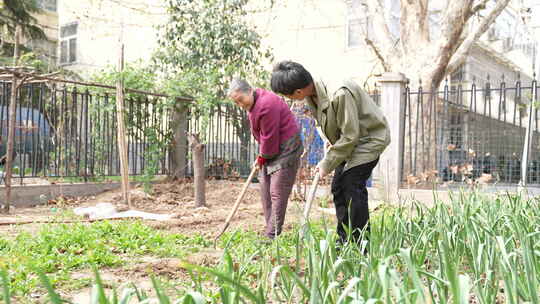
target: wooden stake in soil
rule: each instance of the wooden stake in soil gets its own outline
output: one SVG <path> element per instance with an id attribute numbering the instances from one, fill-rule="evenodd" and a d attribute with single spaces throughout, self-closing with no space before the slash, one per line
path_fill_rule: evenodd
<path id="1" fill-rule="evenodd" d="M 24 81 L 24 79 L 20 81 L 19 80 L 17 73 L 13 73 L 12 80 L 10 101 L 8 113 L 9 111 L 8 121 L 9 125 L 8 130 L 7 152 L 5 167 L 5 199 L 3 211 L 2 213 L 9 214 L 11 195 L 11 182 L 13 162 L 14 148 L 16 117 L 16 111 L 17 93 L 20 86 Z M 20 25 L 16 24 L 15 35 L 14 66 L 17 66 L 19 58 L 19 47 L 21 31 Z"/>
<path id="2" fill-rule="evenodd" d="M 188 138 L 192 149 L 193 161 L 194 180 L 195 194 L 195 202 L 197 207 L 205 206 L 205 181 L 204 158 L 204 153 L 205 145 L 201 143 L 198 134 L 189 133 Z"/>
<path id="3" fill-rule="evenodd" d="M 125 127 L 124 116 L 124 92 L 123 77 L 121 74 L 117 82 L 116 91 L 117 124 L 117 140 L 120 159 L 122 182 L 122 188 L 123 198 L 131 210 L 132 206 L 129 193 L 129 179 L 128 158 Z M 119 73 L 123 73 L 124 63 L 124 45 L 120 44 L 120 50 L 118 67 Z"/>
<path id="4" fill-rule="evenodd" d="M 17 94 L 19 83 L 18 75 L 14 74 L 12 78 L 11 97 L 9 107 L 9 115 L 8 121 L 9 125 L 8 130 L 7 152 L 5 167 L 5 199 L 3 211 L 5 214 L 9 213 L 11 196 L 11 182 L 13 162 L 15 129 L 16 121 L 16 110 Z"/>

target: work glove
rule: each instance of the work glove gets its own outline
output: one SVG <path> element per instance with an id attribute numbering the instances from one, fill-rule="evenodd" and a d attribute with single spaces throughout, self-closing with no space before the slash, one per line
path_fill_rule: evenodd
<path id="1" fill-rule="evenodd" d="M 258 157 L 257 155 L 257 163 L 260 169 L 266 162 L 266 159 L 263 157 L 259 155 Z"/>

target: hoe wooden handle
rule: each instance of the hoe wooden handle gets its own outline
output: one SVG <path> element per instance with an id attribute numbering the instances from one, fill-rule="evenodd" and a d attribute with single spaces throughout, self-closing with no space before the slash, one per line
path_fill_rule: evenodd
<path id="1" fill-rule="evenodd" d="M 313 201 L 314 200 L 318 184 L 320 179 L 320 175 L 318 171 L 317 171 L 310 189 L 310 191 L 307 198 L 306 203 L 304 210 L 303 217 L 303 225 L 305 225 L 309 219 L 309 215 Z"/>
<path id="2" fill-rule="evenodd" d="M 232 218 L 235 214 L 248 188 L 257 171 L 258 167 L 257 162 L 256 160 L 253 165 L 252 170 L 249 176 L 244 185 L 242 190 L 235 203 L 232 210 L 227 218 L 225 223 L 220 233 L 216 236 L 215 240 L 216 240 L 225 232 L 229 225 Z"/>

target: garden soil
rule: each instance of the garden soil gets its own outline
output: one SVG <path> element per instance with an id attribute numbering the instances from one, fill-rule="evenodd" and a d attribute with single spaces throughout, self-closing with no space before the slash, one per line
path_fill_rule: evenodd
<path id="1" fill-rule="evenodd" d="M 153 184 L 150 194 L 146 193 L 142 185 L 132 188 L 130 192 L 133 209 L 148 212 L 162 214 L 172 214 L 173 218 L 166 221 L 144 221 L 149 225 L 157 229 L 163 229 L 171 232 L 188 233 L 198 232 L 207 235 L 215 235 L 220 231 L 244 184 L 243 181 L 209 180 L 206 184 L 206 206 L 202 207 L 195 206 L 194 197 L 194 185 L 189 179 L 170 182 L 164 182 Z M 39 222 L 46 221 L 73 220 L 79 217 L 69 216 L 69 211 L 77 207 L 87 207 L 94 206 L 99 203 L 112 203 L 118 211 L 128 210 L 128 206 L 123 202 L 121 189 L 117 189 L 92 197 L 62 197 L 49 201 L 48 204 L 29 208 L 14 208 L 9 215 L 0 214 L 0 222 L 35 221 Z M 229 231 L 240 228 L 247 230 L 262 231 L 264 222 L 258 190 L 258 183 L 250 185 L 239 208 L 228 229 Z M 290 200 L 284 229 L 289 229 L 294 222 L 299 222 L 304 203 L 297 200 Z M 43 224 L 28 224 L 16 226 L 0 226 L 0 233 L 7 235 L 12 235 L 21 231 L 35 231 Z M 318 212 L 315 207 L 311 212 L 314 217 Z"/>
<path id="2" fill-rule="evenodd" d="M 209 180 L 206 184 L 206 207 L 196 207 L 194 200 L 194 187 L 192 182 L 188 180 L 154 183 L 150 194 L 145 192 L 142 185 L 133 188 L 130 192 L 133 206 L 135 210 L 161 214 L 172 214 L 174 218 L 164 221 L 143 220 L 148 225 L 172 233 L 180 233 L 188 235 L 200 233 L 212 240 L 222 228 L 225 221 L 244 185 L 243 181 Z M 30 208 L 19 208 L 12 210 L 11 215 L 0 215 L 0 222 L 23 221 L 60 221 L 87 220 L 70 212 L 75 208 L 94 206 L 99 203 L 112 203 L 118 211 L 128 210 L 128 206 L 123 202 L 121 188 L 92 197 L 67 198 L 63 197 L 49 201 L 47 205 L 38 206 Z M 150 274 L 174 280 L 186 280 L 190 277 L 180 266 L 180 260 L 171 258 L 143 257 L 145 260 L 121 268 L 101 269 L 102 277 L 105 283 L 130 281 L 148 291 L 151 290 Z M 238 229 L 258 231 L 263 232 L 264 220 L 260 203 L 257 183 L 250 185 L 238 210 L 227 231 Z M 218 263 L 221 258 L 221 251 L 208 248 L 185 258 L 189 263 L 208 266 Z M 305 203 L 292 199 L 289 204 L 284 230 L 291 229 L 294 223 L 299 223 Z M 0 226 L 0 235 L 14 237 L 22 231 L 38 232 L 45 223 Z M 86 303 L 90 293 L 90 287 L 76 291 L 60 292 L 75 303 Z M 330 220 L 334 217 L 323 212 L 318 208 L 312 208 L 312 218 L 323 216 Z M 72 277 L 94 277 L 90 270 L 72 273 Z"/>

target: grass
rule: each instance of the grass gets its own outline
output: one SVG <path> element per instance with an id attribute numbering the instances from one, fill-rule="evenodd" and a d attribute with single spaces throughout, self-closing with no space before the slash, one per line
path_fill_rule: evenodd
<path id="1" fill-rule="evenodd" d="M 539 303 L 540 275 L 540 200 L 507 194 L 493 197 L 473 192 L 456 194 L 449 202 L 438 202 L 431 209 L 415 203 L 404 206 L 385 206 L 372 214 L 369 251 L 366 255 L 358 246 L 349 244 L 336 249 L 334 227 L 323 221 L 312 224 L 306 234 L 300 235 L 297 229 L 287 232 L 271 244 L 264 244 L 254 231 L 237 231 L 225 235 L 221 244 L 225 249 L 221 262 L 215 266 L 183 264 L 184 269 L 190 274 L 191 282 L 177 283 L 178 291 L 170 293 L 158 279 L 154 279 L 154 297 L 161 303 L 266 303 L 270 302 L 299 303 Z M 114 265 L 122 264 L 130 255 L 148 254 L 167 255 L 178 254 L 177 249 L 188 250 L 190 245 L 204 247 L 210 244 L 203 237 L 182 237 L 158 233 L 139 223 L 114 225 L 104 224 L 87 226 L 93 234 L 83 240 L 64 236 L 66 232 L 60 225 L 43 231 L 34 239 L 28 236 L 23 237 L 23 254 L 30 255 L 29 251 L 34 244 L 40 253 L 33 261 L 33 266 L 48 275 L 35 276 L 49 291 L 51 303 L 59 303 L 53 287 L 60 268 L 55 263 L 64 263 L 67 268 Z M 94 285 L 95 303 L 125 303 L 128 296 L 143 302 L 149 297 L 133 286 L 123 286 L 115 298 L 113 293 L 105 293 L 97 275 Z M 4 300 L 12 293 L 20 293 L 24 282 L 12 269 L 2 275 L 4 283 Z M 49 244 L 55 244 L 55 248 L 67 248 L 71 259 L 47 261 L 44 257 L 51 258 Z M 0 246 L 2 256 L 16 249 L 10 241 L 4 241 Z M 92 253 L 77 254 L 77 250 L 91 242 Z M 121 256 L 111 251 L 113 247 L 123 249 Z M 25 243 L 24 238 L 35 240 L 31 244 Z M 16 260 L 7 265 L 17 265 Z M 367 246 L 367 242 L 362 242 L 361 247 Z"/>
<path id="2" fill-rule="evenodd" d="M 10 289 L 14 295 L 24 296 L 35 290 L 40 285 L 35 269 L 49 274 L 51 282 L 55 285 L 70 286 L 75 288 L 86 283 L 79 281 L 73 281 L 70 277 L 70 273 L 75 270 L 89 268 L 94 265 L 100 267 L 113 267 L 123 265 L 133 257 L 147 255 L 167 257 L 179 257 L 203 247 L 207 247 L 211 244 L 200 235 L 186 236 L 178 234 L 169 234 L 155 230 L 139 222 L 124 221 L 122 222 L 98 222 L 90 224 L 60 224 L 43 226 L 42 230 L 34 234 L 23 232 L 19 234 L 13 239 L 0 238 L 0 266 L 8 270 L 10 281 Z"/>

